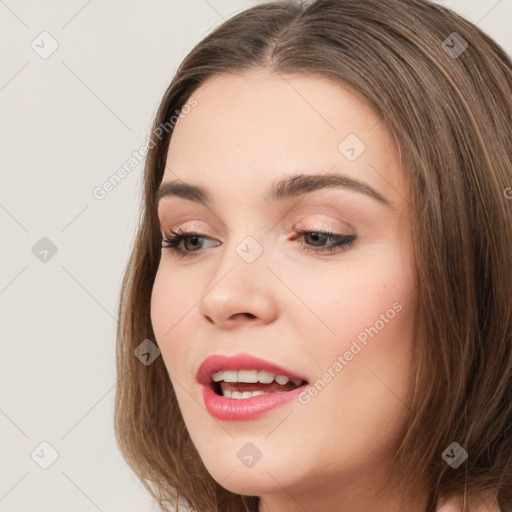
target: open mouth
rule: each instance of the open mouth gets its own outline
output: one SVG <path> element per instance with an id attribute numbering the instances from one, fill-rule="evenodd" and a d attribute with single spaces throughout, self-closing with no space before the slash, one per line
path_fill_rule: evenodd
<path id="1" fill-rule="evenodd" d="M 256 396 L 274 393 L 282 393 L 287 392 L 307 384 L 307 381 L 299 379 L 291 379 L 284 375 L 279 375 L 268 371 L 258 370 L 227 370 L 213 372 L 210 386 L 217 395 L 233 399 L 247 399 Z"/>

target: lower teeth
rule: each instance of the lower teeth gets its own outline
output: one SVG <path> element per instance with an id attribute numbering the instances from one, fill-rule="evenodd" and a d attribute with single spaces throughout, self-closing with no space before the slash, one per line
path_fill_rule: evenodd
<path id="1" fill-rule="evenodd" d="M 253 396 L 257 396 L 271 393 L 262 391 L 246 392 L 240 392 L 236 391 L 232 392 L 228 390 L 227 390 L 223 392 L 222 396 L 226 398 L 237 399 L 243 399 L 252 398 Z M 289 390 L 279 390 L 274 392 L 275 393 L 282 393 L 287 391 Z"/>
<path id="2" fill-rule="evenodd" d="M 239 390 L 244 385 L 237 386 L 236 384 L 232 386 L 225 386 L 228 389 L 223 389 L 223 385 L 219 382 L 213 384 L 213 389 L 216 394 L 229 399 L 249 399 L 256 396 L 274 393 L 282 393 L 290 391 L 297 388 L 300 384 L 304 384 L 304 382 L 299 383 L 291 382 L 279 387 L 275 386 L 272 386 L 272 390 L 256 389 L 249 391 Z M 233 387 L 238 387 L 238 390 L 233 390 Z M 264 388 L 268 386 L 263 386 Z"/>
<path id="3" fill-rule="evenodd" d="M 223 396 L 226 398 L 241 399 L 245 399 L 260 395 L 267 394 L 269 394 L 263 391 L 259 391 L 249 392 L 251 391 L 244 392 L 240 392 L 236 391 L 232 392 L 228 390 L 227 390 L 223 392 Z"/>

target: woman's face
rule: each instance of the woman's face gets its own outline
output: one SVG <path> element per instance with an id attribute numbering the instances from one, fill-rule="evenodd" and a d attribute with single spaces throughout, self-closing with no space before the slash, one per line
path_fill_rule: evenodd
<path id="1" fill-rule="evenodd" d="M 414 263 L 408 189 L 395 142 L 381 119 L 353 93 L 333 81 L 311 75 L 278 75 L 262 69 L 244 75 L 222 75 L 202 85 L 193 95 L 195 107 L 183 112 L 171 138 L 163 183 L 178 185 L 161 194 L 157 210 L 163 235 L 173 230 L 196 233 L 182 240 L 175 248 L 184 252 L 180 258 L 164 247 L 152 293 L 151 316 L 157 343 L 170 376 L 187 429 L 208 471 L 219 484 L 235 493 L 261 496 L 267 510 L 313 510 L 342 510 L 341 505 L 372 503 L 373 493 L 386 475 L 396 431 L 407 410 L 405 402 L 413 350 L 413 330 L 417 280 Z M 202 188 L 209 200 L 186 188 L 184 184 Z M 227 356 L 229 360 L 211 359 L 201 366 L 208 357 Z M 388 510 L 380 497 L 378 510 Z M 250 361 L 245 354 L 266 361 Z M 294 175 L 313 177 L 291 179 Z"/>

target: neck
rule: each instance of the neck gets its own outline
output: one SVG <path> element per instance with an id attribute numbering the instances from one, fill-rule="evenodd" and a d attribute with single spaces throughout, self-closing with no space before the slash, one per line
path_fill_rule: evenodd
<path id="1" fill-rule="evenodd" d="M 425 486 L 404 496 L 396 485 L 389 484 L 378 492 L 384 479 L 380 480 L 380 485 L 370 475 L 362 478 L 352 479 L 337 478 L 330 481 L 316 479 L 308 484 L 286 488 L 282 487 L 280 491 L 272 494 L 261 496 L 258 512 L 323 512 L 327 511 L 348 512 L 366 512 L 370 510 L 377 512 L 426 512 L 429 495 L 429 487 Z"/>

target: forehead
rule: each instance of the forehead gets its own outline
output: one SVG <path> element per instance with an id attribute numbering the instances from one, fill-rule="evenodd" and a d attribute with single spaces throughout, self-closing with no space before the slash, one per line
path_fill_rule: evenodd
<path id="1" fill-rule="evenodd" d="M 327 172 L 334 167 L 342 167 L 348 174 L 386 192 L 387 188 L 403 190 L 402 176 L 398 169 L 397 145 L 379 115 L 359 96 L 338 82 L 314 75 L 280 75 L 268 70 L 256 70 L 242 75 L 224 74 L 213 78 L 202 84 L 192 95 L 198 104 L 184 114 L 175 128 L 169 146 L 164 181 L 180 178 L 188 182 L 203 183 L 212 189 L 228 187 L 232 190 L 256 190 L 277 178 L 299 172 Z M 343 152 L 355 143 L 356 157 Z"/>

